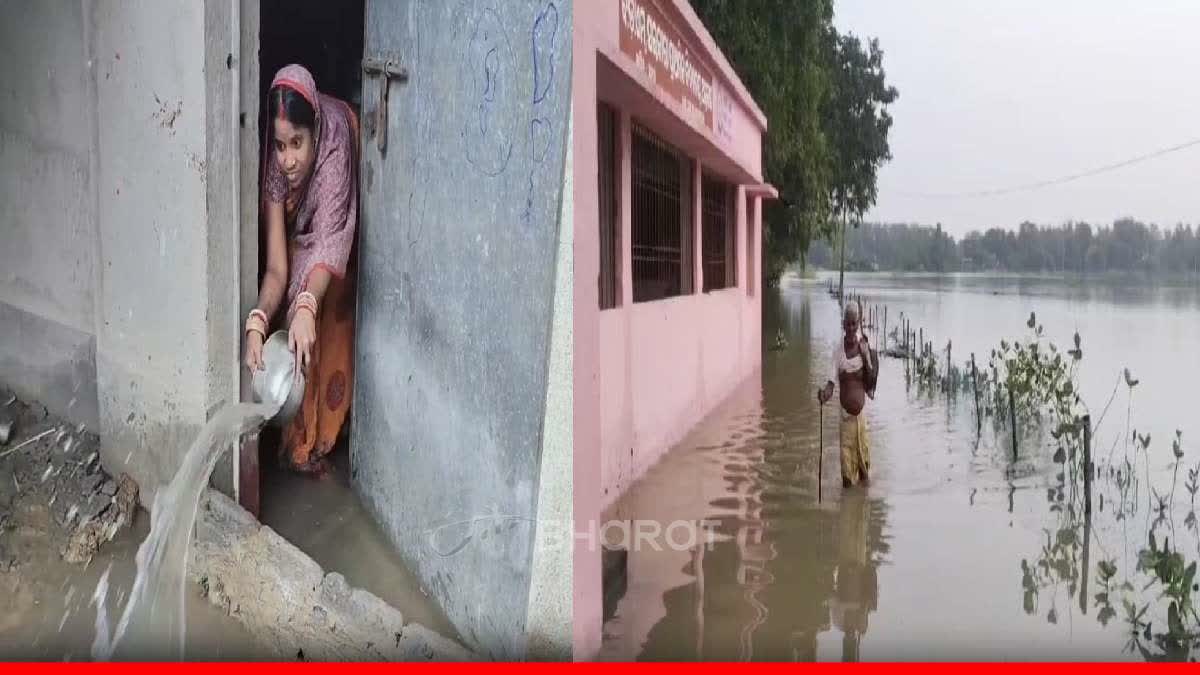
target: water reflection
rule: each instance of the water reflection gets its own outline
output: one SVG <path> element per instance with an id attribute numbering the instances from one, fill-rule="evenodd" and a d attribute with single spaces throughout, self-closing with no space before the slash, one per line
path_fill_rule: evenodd
<path id="1" fill-rule="evenodd" d="M 859 489 L 843 492 L 837 479 L 835 415 L 825 421 L 824 502 L 817 503 L 818 444 L 822 432 L 811 421 L 819 417 L 814 382 L 827 376 L 812 359 L 813 314 L 808 302 L 790 307 L 777 296 L 764 297 L 766 325 L 783 327 L 790 347 L 765 357 L 773 363 L 744 385 L 616 505 L 606 519 L 655 519 L 665 525 L 675 519 L 708 519 L 714 538 L 711 545 L 698 545 L 687 551 L 629 551 L 626 589 L 614 618 L 606 624 L 605 657 L 650 660 L 816 660 L 820 651 L 819 636 L 837 631 L 842 660 L 859 660 L 859 644 L 879 599 L 877 567 L 888 551 L 884 535 L 887 504 Z"/>
<path id="2" fill-rule="evenodd" d="M 841 659 L 851 662 L 859 659 L 859 640 L 868 630 L 869 614 L 877 608 L 879 597 L 877 569 L 882 551 L 882 504 L 861 494 L 850 494 L 837 505 L 797 509 L 788 517 L 776 516 L 768 533 L 766 525 L 751 509 L 717 519 L 719 540 L 711 547 L 697 546 L 685 555 L 653 560 L 643 552 L 631 554 L 631 588 L 610 627 L 610 655 L 614 632 L 636 624 L 622 611 L 638 605 L 646 593 L 661 592 L 664 615 L 641 636 L 629 636 L 640 648 L 640 660 L 815 660 L 818 655 L 818 636 L 833 629 L 841 633 Z M 646 588 L 646 574 L 655 563 L 668 567 L 686 559 L 677 572 L 691 578 L 665 589 Z"/>

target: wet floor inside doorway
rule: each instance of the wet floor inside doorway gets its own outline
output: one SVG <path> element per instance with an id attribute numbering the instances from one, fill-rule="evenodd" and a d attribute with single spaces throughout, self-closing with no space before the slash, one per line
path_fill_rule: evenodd
<path id="1" fill-rule="evenodd" d="M 420 624 L 446 637 L 462 642 L 454 628 L 433 599 L 425 594 L 417 578 L 394 549 L 350 484 L 349 454 L 343 442 L 331 455 L 332 471 L 320 478 L 280 468 L 275 461 L 263 461 L 263 487 L 260 520 L 312 558 L 327 572 L 339 572 L 351 586 L 363 589 L 379 597 L 402 613 L 405 622 Z"/>

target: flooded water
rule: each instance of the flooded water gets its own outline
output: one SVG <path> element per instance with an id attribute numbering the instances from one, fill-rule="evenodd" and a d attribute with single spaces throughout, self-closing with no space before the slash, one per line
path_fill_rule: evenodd
<path id="1" fill-rule="evenodd" d="M 150 519 L 150 532 L 139 547 L 135 558 L 136 574 L 119 619 L 110 627 L 108 600 L 110 584 L 107 569 L 100 577 L 92 598 L 96 608 L 95 636 L 90 655 L 99 661 L 117 658 L 156 659 L 182 659 L 185 655 L 187 629 L 185 608 L 187 583 L 186 564 L 198 505 L 217 461 L 244 434 L 257 429 L 279 409 L 278 405 L 241 403 L 224 407 L 206 424 L 186 453 L 180 467 L 168 485 L 156 491 Z"/>
<path id="2" fill-rule="evenodd" d="M 338 447 L 333 454 L 334 470 L 324 479 L 315 479 L 308 475 L 279 468 L 276 463 L 264 463 L 263 497 L 260 520 L 307 554 L 327 571 L 337 571 L 345 577 L 349 585 L 372 593 L 400 611 L 406 623 L 418 623 L 443 636 L 460 641 L 453 626 L 438 605 L 424 593 L 415 576 L 390 544 L 349 483 L 350 469 L 346 448 Z"/>
<path id="3" fill-rule="evenodd" d="M 621 498 L 606 519 L 713 521 L 715 544 L 683 550 L 634 549 L 628 553 L 626 587 L 604 629 L 603 658 L 652 660 L 1133 660 L 1189 657 L 1187 640 L 1163 638 L 1170 624 L 1184 633 L 1200 631 L 1200 616 L 1173 617 L 1150 571 L 1137 569 L 1151 532 L 1190 562 L 1200 558 L 1200 540 L 1184 481 L 1200 457 L 1200 424 L 1196 423 L 1193 386 L 1200 378 L 1200 293 L 1196 289 L 1080 284 L 1062 280 L 979 276 L 847 275 L 847 287 L 865 296 L 867 305 L 888 306 L 889 332 L 903 312 L 941 350 L 950 339 L 959 365 L 973 350 L 981 364 L 1001 339 L 1027 338 L 1029 313 L 1035 311 L 1049 339 L 1066 348 L 1078 330 L 1084 354 L 1077 381 L 1095 425 L 1095 507 L 1090 518 L 1083 517 L 1080 490 L 1052 458 L 1053 444 L 1043 429 L 1021 429 L 1019 460 L 1012 460 L 1011 434 L 987 421 L 977 436 L 972 396 L 926 395 L 906 386 L 904 361 L 884 358 L 877 395 L 866 407 L 872 466 L 870 487 L 842 490 L 838 471 L 836 400 L 821 410 L 814 393 L 831 375 L 831 353 L 840 335 L 838 304 L 825 291 L 825 282 L 786 278 L 778 294 L 764 297 L 764 339 L 770 344 L 781 327 L 789 341 L 786 349 L 764 352 L 762 371 L 741 386 Z M 1171 494 L 1175 464 L 1170 441 L 1182 429 L 1185 455 L 1168 509 L 1155 514 L 1145 478 L 1161 496 Z M 1127 455 L 1136 461 L 1134 493 L 1122 490 L 1109 472 Z M 1130 427 L 1151 437 L 1148 455 L 1126 448 L 1126 417 Z M 1126 367 L 1139 382 L 1131 394 L 1120 373 Z M 817 500 L 819 466 L 823 500 Z"/>
<path id="4" fill-rule="evenodd" d="M 139 545 L 149 534 L 149 515 L 140 511 L 131 528 L 122 530 L 113 540 L 105 544 L 87 568 L 62 561 L 57 551 L 45 546 L 42 537 L 34 536 L 30 546 L 22 548 L 18 553 L 32 573 L 25 574 L 0 602 L 0 654 L 8 661 L 85 661 L 91 659 L 91 649 L 95 634 L 96 613 L 92 595 L 102 575 L 107 573 L 110 614 L 123 607 L 136 576 L 135 556 Z M 185 609 L 187 632 L 184 648 L 184 659 L 211 661 L 269 659 L 278 658 L 273 651 L 255 641 L 241 625 L 203 597 L 198 584 L 190 584 L 186 589 Z"/>

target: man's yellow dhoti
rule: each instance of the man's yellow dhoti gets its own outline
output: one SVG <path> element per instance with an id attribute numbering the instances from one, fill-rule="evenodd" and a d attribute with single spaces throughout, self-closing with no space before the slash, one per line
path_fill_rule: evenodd
<path id="1" fill-rule="evenodd" d="M 841 469 L 844 483 L 854 485 L 867 478 L 870 462 L 869 448 L 866 429 L 865 420 L 862 414 L 852 415 L 842 409 L 840 425 Z"/>

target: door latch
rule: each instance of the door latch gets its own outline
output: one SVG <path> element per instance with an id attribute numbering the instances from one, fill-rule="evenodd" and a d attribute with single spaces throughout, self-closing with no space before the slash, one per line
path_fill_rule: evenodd
<path id="1" fill-rule="evenodd" d="M 381 154 L 385 152 L 387 143 L 388 111 L 388 95 L 390 82 L 394 79 L 400 82 L 406 82 L 408 78 L 408 70 L 393 60 L 389 60 L 373 57 L 367 57 L 362 60 L 362 70 L 365 75 L 376 76 L 380 78 L 380 88 L 379 99 L 372 130 Z"/>

